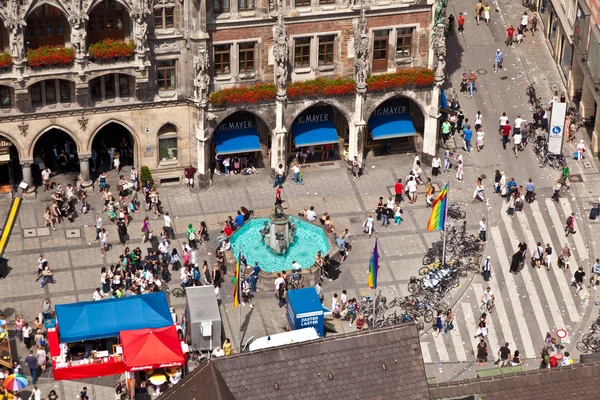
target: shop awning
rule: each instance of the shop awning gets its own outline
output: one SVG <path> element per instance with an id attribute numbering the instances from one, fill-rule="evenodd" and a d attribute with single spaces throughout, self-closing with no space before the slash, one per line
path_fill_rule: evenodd
<path id="1" fill-rule="evenodd" d="M 159 328 L 174 325 L 164 291 L 163 292 L 128 297 L 68 304 L 59 304 L 55 307 L 60 339 L 60 343 L 71 343 L 86 340 L 117 337 L 121 331 L 148 328 Z"/>
<path id="2" fill-rule="evenodd" d="M 214 138 L 217 154 L 222 155 L 238 153 L 245 153 L 249 152 L 260 151 L 261 149 L 258 133 L 255 128 L 249 128 L 247 129 L 221 131 L 217 131 Z"/>
<path id="3" fill-rule="evenodd" d="M 292 128 L 295 143 L 296 147 L 301 147 L 337 143 L 339 140 L 333 121 L 321 121 L 323 122 L 300 123 L 294 124 Z"/>
<path id="4" fill-rule="evenodd" d="M 176 327 L 172 325 L 164 328 L 150 329 L 145 329 L 121 332 L 120 337 L 127 371 L 132 371 L 184 366 L 185 361 L 178 335 Z"/>
<path id="5" fill-rule="evenodd" d="M 369 125 L 373 139 L 377 140 L 394 138 L 399 137 L 407 137 L 416 135 L 415 127 L 409 114 L 395 114 L 393 115 L 378 115 L 372 116 L 369 120 Z"/>

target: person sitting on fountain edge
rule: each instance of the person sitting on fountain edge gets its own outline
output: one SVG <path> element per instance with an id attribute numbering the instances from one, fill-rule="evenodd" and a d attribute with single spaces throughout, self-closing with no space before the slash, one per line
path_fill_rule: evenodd
<path id="1" fill-rule="evenodd" d="M 300 264 L 295 261 L 292 261 L 292 272 L 300 272 L 302 267 L 301 268 Z"/>
<path id="2" fill-rule="evenodd" d="M 235 223 L 238 229 L 242 227 L 245 221 L 244 216 L 240 210 L 237 211 L 237 215 L 235 218 Z"/>
<path id="3" fill-rule="evenodd" d="M 317 215 L 315 211 L 314 210 L 314 206 L 310 206 L 309 210 L 305 208 L 300 214 L 299 212 L 299 216 L 304 218 L 311 222 L 315 220 L 317 217 Z"/>

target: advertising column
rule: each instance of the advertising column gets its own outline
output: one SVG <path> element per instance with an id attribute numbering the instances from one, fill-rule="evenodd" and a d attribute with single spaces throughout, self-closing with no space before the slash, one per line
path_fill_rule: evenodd
<path id="1" fill-rule="evenodd" d="M 552 105 L 549 134 L 548 145 L 548 152 L 554 154 L 562 154 L 564 130 L 567 103 L 554 102 Z"/>

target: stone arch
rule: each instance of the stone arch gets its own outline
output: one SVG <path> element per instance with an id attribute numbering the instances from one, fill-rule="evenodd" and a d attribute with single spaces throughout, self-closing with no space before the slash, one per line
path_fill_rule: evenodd
<path id="1" fill-rule="evenodd" d="M 30 17 L 32 12 L 37 8 L 45 4 L 50 5 L 60 10 L 65 18 L 68 20 L 70 14 L 67 7 L 62 2 L 58 0 L 54 1 L 42 0 L 33 0 L 29 5 L 24 14 L 24 18 L 25 20 Z"/>
<path id="2" fill-rule="evenodd" d="M 86 143 L 85 152 L 86 154 L 90 154 L 92 151 L 92 145 L 94 140 L 97 135 L 103 128 L 112 123 L 115 123 L 127 129 L 134 139 L 135 143 L 134 150 L 134 156 L 137 161 L 138 157 L 138 148 L 137 144 L 141 143 L 140 139 L 134 128 L 129 124 L 119 119 L 115 118 L 111 118 L 95 127 L 92 132 Z"/>
<path id="3" fill-rule="evenodd" d="M 314 99 L 304 103 L 304 107 L 300 108 L 293 116 L 289 118 L 285 118 L 285 125 L 289 133 L 291 126 L 294 122 L 298 116 L 299 116 L 308 109 L 312 107 L 321 105 L 324 106 L 330 106 L 336 109 L 345 117 L 347 122 L 349 126 L 353 123 L 352 112 L 345 106 L 339 102 L 332 99 L 328 101 L 320 99 Z"/>
<path id="4" fill-rule="evenodd" d="M 60 75 L 60 77 L 54 76 L 47 76 L 35 77 L 27 81 L 26 87 L 24 88 L 28 89 L 35 84 L 40 83 L 38 82 L 53 80 L 63 80 L 68 81 L 73 84 L 76 84 L 76 81 L 65 74 L 66 75 Z"/>
<path id="5" fill-rule="evenodd" d="M 24 145 L 19 141 L 17 137 L 3 130 L 0 130 L 0 137 L 3 137 L 11 141 L 18 151 L 19 159 L 22 160 L 26 159 L 25 155 L 26 151 L 26 149 Z"/>
<path id="6" fill-rule="evenodd" d="M 93 0 L 89 5 L 87 9 L 88 10 L 84 10 L 85 14 L 89 15 L 94 8 L 94 7 L 106 0 Z M 117 2 L 121 4 L 127 12 L 129 14 L 132 12 L 131 8 L 127 1 L 121 0 L 115 0 L 115 2 Z"/>
<path id="7" fill-rule="evenodd" d="M 428 114 L 426 110 L 427 106 L 418 99 L 415 91 L 400 93 L 390 92 L 385 94 L 377 98 L 378 100 L 371 103 L 367 103 L 367 106 L 365 110 L 365 121 L 368 121 L 371 115 L 376 109 L 387 101 L 396 98 L 404 98 L 409 100 L 416 104 L 421 111 L 425 119 Z"/>
<path id="8" fill-rule="evenodd" d="M 245 108 L 236 108 L 229 112 L 226 112 L 216 123 L 212 124 L 209 130 L 209 134 L 207 139 L 212 139 L 216 128 L 220 125 L 227 119 L 233 115 L 239 112 L 246 112 L 255 116 L 261 120 L 268 128 L 271 133 L 273 131 L 274 127 L 266 116 L 263 115 L 259 112 L 253 110 L 249 110 Z"/>
<path id="9" fill-rule="evenodd" d="M 77 149 L 78 153 L 80 153 L 82 148 L 82 144 L 79 137 L 72 132 L 73 131 L 67 128 L 62 125 L 54 123 L 55 124 L 50 124 L 41 130 L 33 137 L 28 149 L 27 158 L 33 158 L 34 149 L 37 142 L 45 133 L 52 129 L 57 129 L 62 131 L 68 134 L 71 139 L 75 142 Z"/>

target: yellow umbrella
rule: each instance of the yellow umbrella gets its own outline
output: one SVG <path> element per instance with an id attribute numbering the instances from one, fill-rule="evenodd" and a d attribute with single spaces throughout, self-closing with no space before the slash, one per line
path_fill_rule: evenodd
<path id="1" fill-rule="evenodd" d="M 162 374 L 156 374 L 152 376 L 149 379 L 150 382 L 155 385 L 160 385 L 166 382 L 167 380 L 166 376 Z"/>

